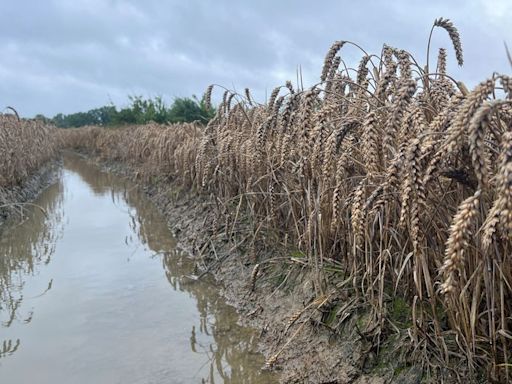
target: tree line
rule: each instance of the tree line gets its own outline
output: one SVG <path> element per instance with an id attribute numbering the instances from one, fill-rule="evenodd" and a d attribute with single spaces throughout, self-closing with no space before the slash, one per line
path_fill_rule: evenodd
<path id="1" fill-rule="evenodd" d="M 41 119 L 52 123 L 61 128 L 68 128 L 79 127 L 89 125 L 110 126 L 114 126 L 134 124 L 144 124 L 152 121 L 158 123 L 174 123 L 198 121 L 205 124 L 212 118 L 215 112 L 213 109 L 208 109 L 203 101 L 198 100 L 194 95 L 192 98 L 176 98 L 171 105 L 167 105 L 164 101 L 162 97 L 144 98 L 141 96 L 129 96 L 130 103 L 128 106 L 119 109 L 113 104 L 90 110 L 86 112 L 80 112 L 69 114 L 64 114 L 60 113 L 52 118 L 48 118 L 42 115 L 37 115 L 35 119 Z"/>

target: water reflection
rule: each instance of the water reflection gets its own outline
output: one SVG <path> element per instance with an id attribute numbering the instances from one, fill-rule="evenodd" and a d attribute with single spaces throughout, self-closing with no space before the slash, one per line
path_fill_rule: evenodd
<path id="1" fill-rule="evenodd" d="M 190 331 L 190 347 L 193 352 L 205 354 L 210 362 L 209 375 L 202 380 L 206 383 L 214 383 L 217 376 L 221 378 L 223 383 L 259 383 L 270 382 L 271 376 L 256 370 L 264 363 L 261 356 L 253 354 L 257 349 L 257 335 L 252 331 L 237 324 L 237 313 L 226 304 L 224 300 L 214 293 L 211 288 L 213 282 L 208 277 L 203 281 L 192 281 L 184 276 L 191 274 L 194 267 L 192 261 L 183 255 L 178 250 L 164 256 L 163 263 L 167 278 L 172 287 L 178 291 L 190 292 L 197 301 L 197 309 L 200 315 L 199 329 L 193 324 Z M 202 334 L 212 336 L 214 342 L 201 343 L 198 339 L 197 334 Z M 246 368 L 256 369 L 255 376 L 251 377 L 252 372 Z"/>
<path id="2" fill-rule="evenodd" d="M 30 340 L 38 349 L 36 342 L 42 333 L 52 334 L 50 326 L 63 321 L 59 336 L 68 340 L 54 343 L 63 349 L 51 358 L 62 359 L 61 377 L 49 372 L 48 377 L 70 378 L 62 376 L 69 370 L 74 382 L 92 382 L 91 372 L 97 372 L 96 382 L 134 382 L 270 383 L 276 380 L 271 374 L 260 370 L 264 362 L 262 356 L 256 353 L 257 339 L 254 331 L 237 325 L 237 313 L 219 297 L 208 279 L 193 282 L 183 277 L 193 272 L 194 263 L 177 249 L 164 220 L 152 204 L 129 181 L 104 172 L 76 156 L 65 155 L 63 179 L 44 193 L 37 203 L 45 209 L 46 216 L 34 209 L 28 221 L 3 231 L 0 241 L 0 313 L 4 329 L 11 327 L 10 337 L 0 345 L 0 358 L 5 362 L 13 361 L 12 366 L 0 365 L 0 377 L 23 380 L 18 368 L 32 360 L 23 343 Z M 25 285 L 28 281 L 31 285 L 30 291 L 31 305 L 23 306 Z M 126 352 L 131 339 L 144 353 Z M 168 283 L 158 280 L 158 258 Z M 46 263 L 51 273 L 37 273 Z M 60 318 L 45 309 L 55 307 Z M 61 291 L 53 292 L 54 278 Z M 72 293 L 75 286 L 79 286 L 79 297 Z M 39 294 L 47 298 L 44 303 L 37 300 Z M 61 297 L 75 298 L 67 304 Z M 24 330 L 34 326 L 32 334 Z M 89 192 L 83 190 L 87 185 Z"/>
<path id="3" fill-rule="evenodd" d="M 22 218 L 14 218 L 3 226 L 0 236 L 0 329 L 9 327 L 15 322 L 27 324 L 32 320 L 33 310 L 21 311 L 24 299 L 23 290 L 27 278 L 38 274 L 38 269 L 49 263 L 55 250 L 55 244 L 63 232 L 63 184 L 59 182 L 51 186 L 38 200 L 38 207 L 32 206 L 23 211 L 26 216 Z M 1 340 L 0 358 L 12 355 L 20 346 L 20 339 Z M 51 287 L 51 279 L 47 284 L 47 288 L 39 295 L 46 293 Z"/>
<path id="4" fill-rule="evenodd" d="M 86 162 L 80 157 L 73 155 L 66 155 L 64 164 L 66 168 L 78 174 L 83 181 L 89 185 L 93 192 L 99 196 L 110 196 L 111 202 L 120 209 L 124 202 L 130 209 L 126 212 L 129 216 L 129 223 L 131 230 L 131 236 L 125 240 L 126 244 L 139 242 L 139 241 L 157 254 L 167 251 L 173 251 L 177 244 L 170 234 L 170 232 L 160 213 L 156 210 L 154 206 L 130 180 L 120 177 L 112 173 L 99 170 L 98 167 Z"/>

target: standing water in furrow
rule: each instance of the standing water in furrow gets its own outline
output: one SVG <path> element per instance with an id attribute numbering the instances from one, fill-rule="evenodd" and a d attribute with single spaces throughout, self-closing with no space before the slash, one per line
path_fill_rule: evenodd
<path id="1" fill-rule="evenodd" d="M 25 219 L 5 225 L 0 236 L 0 382 L 12 384 L 35 383 L 270 383 L 277 381 L 273 375 L 260 369 L 264 362 L 263 356 L 257 353 L 257 335 L 255 331 L 238 325 L 236 312 L 218 294 L 214 283 L 209 279 L 192 282 L 183 277 L 193 271 L 193 262 L 179 251 L 163 218 L 149 200 L 130 182 L 105 172 L 75 156 L 66 156 L 60 180 L 41 194 L 33 207 L 27 208 Z"/>

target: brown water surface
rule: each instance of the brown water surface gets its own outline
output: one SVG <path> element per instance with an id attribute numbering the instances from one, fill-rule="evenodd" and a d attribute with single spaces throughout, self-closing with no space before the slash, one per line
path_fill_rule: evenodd
<path id="1" fill-rule="evenodd" d="M 260 370 L 264 358 L 256 352 L 257 338 L 255 331 L 238 325 L 236 312 L 218 295 L 218 287 L 210 280 L 192 282 L 183 276 L 192 273 L 193 264 L 177 247 L 164 219 L 150 201 L 130 182 L 105 172 L 75 156 L 65 156 L 64 167 L 58 182 L 43 192 L 35 203 L 42 208 L 30 207 L 25 220 L 5 226 L 0 234 L 0 383 L 18 384 L 35 383 L 109 383 L 274 383 L 277 378 Z"/>

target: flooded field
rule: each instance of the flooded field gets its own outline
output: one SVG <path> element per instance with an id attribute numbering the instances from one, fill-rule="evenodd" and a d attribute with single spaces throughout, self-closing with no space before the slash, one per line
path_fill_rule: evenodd
<path id="1" fill-rule="evenodd" d="M 66 156 L 60 180 L 44 192 L 35 203 L 38 207 L 27 208 L 26 219 L 5 226 L 0 234 L 0 382 L 14 384 L 31 383 L 274 383 L 277 378 L 260 370 L 265 358 L 256 352 L 258 334 L 253 330 L 239 326 L 236 312 L 219 297 L 214 283 L 209 279 L 193 282 L 183 276 L 192 273 L 194 263 L 179 251 L 163 218 L 152 204 L 129 182 L 107 173 L 77 157 Z"/>

